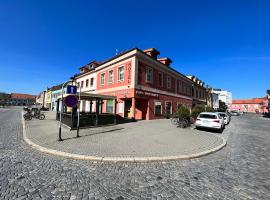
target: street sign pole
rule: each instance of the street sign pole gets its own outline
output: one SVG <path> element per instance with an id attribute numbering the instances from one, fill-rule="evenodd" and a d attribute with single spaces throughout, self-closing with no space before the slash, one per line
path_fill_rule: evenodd
<path id="1" fill-rule="evenodd" d="M 58 141 L 63 141 L 62 136 L 61 138 L 61 133 L 62 119 L 63 105 L 63 93 L 64 87 L 71 81 L 69 81 L 65 82 L 62 86 L 62 89 L 61 94 L 62 92 L 61 97 L 61 105 L 60 112 L 60 116 L 59 123 L 60 121 L 59 126 L 59 130 Z"/>
<path id="2" fill-rule="evenodd" d="M 79 135 L 80 124 L 79 126 L 80 120 L 80 112 L 81 98 L 81 87 L 79 87 L 79 97 L 78 110 L 77 109 L 78 113 L 77 130 L 77 137 L 81 137 Z"/>

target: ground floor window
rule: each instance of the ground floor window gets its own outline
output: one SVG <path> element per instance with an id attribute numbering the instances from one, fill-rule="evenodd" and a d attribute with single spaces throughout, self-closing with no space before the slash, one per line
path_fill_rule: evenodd
<path id="1" fill-rule="evenodd" d="M 172 114 L 172 103 L 170 102 L 165 102 L 165 113 L 168 114 Z"/>
<path id="2" fill-rule="evenodd" d="M 180 104 L 179 102 L 177 105 L 177 110 L 182 106 L 181 102 Z"/>
<path id="3" fill-rule="evenodd" d="M 162 102 L 154 102 L 154 114 L 157 116 L 161 116 L 162 114 Z"/>
<path id="4" fill-rule="evenodd" d="M 106 112 L 109 113 L 113 113 L 113 100 L 107 100 L 106 107 Z"/>

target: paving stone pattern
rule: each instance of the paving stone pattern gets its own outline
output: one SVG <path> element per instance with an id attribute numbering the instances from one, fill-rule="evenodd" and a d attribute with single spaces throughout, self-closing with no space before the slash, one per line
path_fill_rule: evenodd
<path id="1" fill-rule="evenodd" d="M 217 147 L 223 143 L 222 139 L 215 134 L 194 130 L 193 128 L 181 129 L 171 124 L 170 120 L 163 119 L 163 120 L 140 121 L 133 123 L 119 124 L 119 125 L 85 129 L 80 130 L 81 138 L 76 138 L 76 130 L 71 131 L 62 127 L 62 137 L 65 141 L 61 142 L 57 141 L 59 124 L 55 119 L 55 113 L 47 112 L 47 116 L 46 120 L 39 120 L 35 119 L 30 121 L 26 121 L 27 133 L 27 137 L 34 143 L 47 148 L 75 154 L 103 157 L 146 157 L 175 156 L 195 154 Z"/>
<path id="2" fill-rule="evenodd" d="M 256 117 L 245 116 L 233 118 L 231 126 L 233 130 L 228 137 L 228 145 L 216 153 L 197 159 L 164 163 L 101 163 L 60 158 L 40 153 L 27 146 L 22 140 L 21 112 L 12 110 L 0 109 L 0 199 L 119 199 L 234 199 L 270 199 L 270 181 L 269 177 L 270 171 L 270 148 L 269 121 Z"/>

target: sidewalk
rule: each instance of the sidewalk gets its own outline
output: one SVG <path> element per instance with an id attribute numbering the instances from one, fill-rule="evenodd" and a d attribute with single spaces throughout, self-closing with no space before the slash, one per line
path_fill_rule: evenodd
<path id="1" fill-rule="evenodd" d="M 25 122 L 25 138 L 33 147 L 37 147 L 47 153 L 51 153 L 57 155 L 61 155 L 73 158 L 106 161 L 139 161 L 166 160 L 185 159 L 197 157 L 211 153 L 220 149 L 226 145 L 225 140 L 218 134 L 198 131 L 191 128 L 183 129 L 171 125 L 170 120 L 162 119 L 163 120 L 141 121 L 117 125 L 86 129 L 80 129 L 80 138 L 76 138 L 76 131 L 71 131 L 66 128 L 62 128 L 62 138 L 65 140 L 61 142 L 57 141 L 58 137 L 58 122 L 54 120 L 55 116 L 55 112 L 46 112 L 46 120 L 39 120 L 35 119 Z"/>

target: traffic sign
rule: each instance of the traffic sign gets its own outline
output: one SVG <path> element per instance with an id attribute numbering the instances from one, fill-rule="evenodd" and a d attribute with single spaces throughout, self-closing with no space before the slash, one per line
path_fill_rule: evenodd
<path id="1" fill-rule="evenodd" d="M 67 96 L 63 99 L 64 103 L 67 107 L 75 107 L 77 105 L 78 101 L 77 97 L 73 95 L 69 95 Z"/>
<path id="2" fill-rule="evenodd" d="M 77 92 L 77 86 L 72 85 L 68 85 L 67 88 L 67 94 L 76 94 Z"/>

